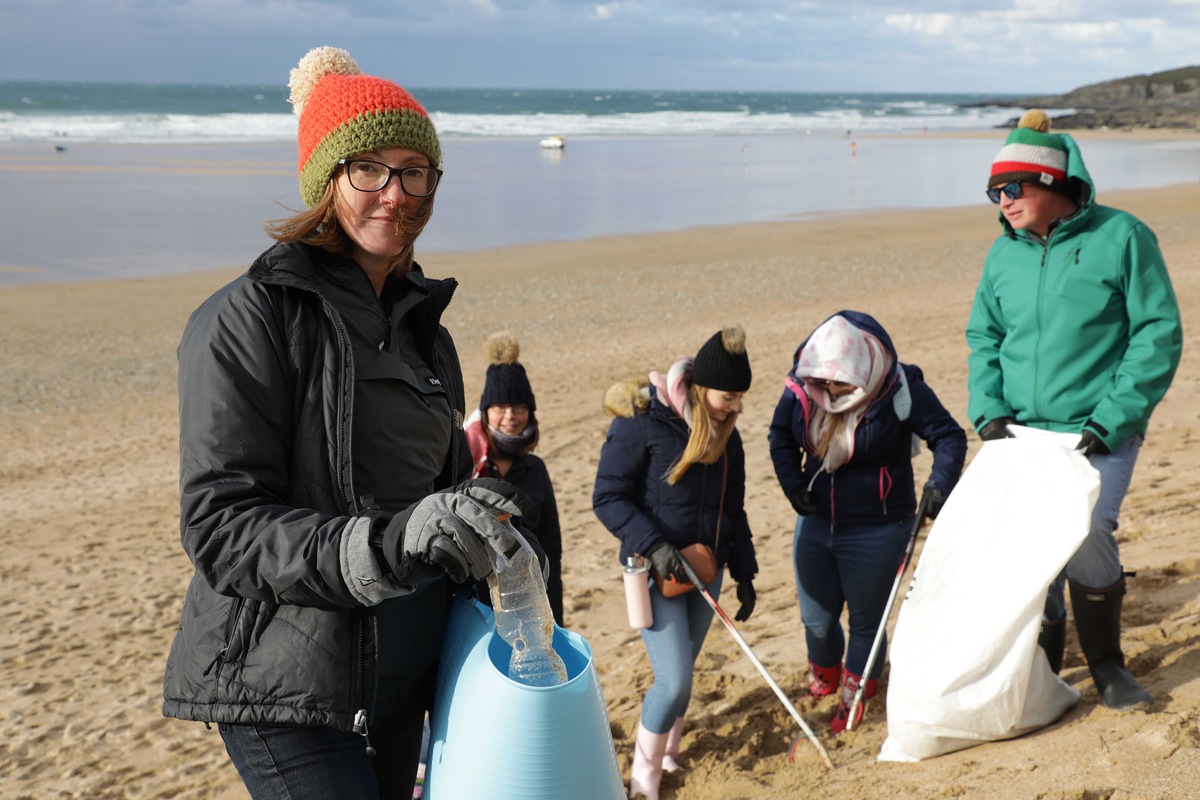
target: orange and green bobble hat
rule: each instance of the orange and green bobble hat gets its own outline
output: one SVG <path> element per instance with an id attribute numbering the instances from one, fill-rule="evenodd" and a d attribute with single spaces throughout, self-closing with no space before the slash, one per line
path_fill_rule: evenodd
<path id="1" fill-rule="evenodd" d="M 290 73 L 289 88 L 291 92 L 289 99 L 298 118 L 299 182 L 302 199 L 310 209 L 320 201 L 339 160 L 362 153 L 392 147 L 412 149 L 426 156 L 434 167 L 441 166 L 441 151 L 436 131 L 425 109 L 404 89 L 392 81 L 364 74 L 347 51 L 332 47 L 319 47 L 309 51 Z"/>

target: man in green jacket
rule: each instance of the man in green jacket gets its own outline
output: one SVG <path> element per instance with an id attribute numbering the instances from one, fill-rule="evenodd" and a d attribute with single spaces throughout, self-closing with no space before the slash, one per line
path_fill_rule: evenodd
<path id="1" fill-rule="evenodd" d="M 1152 230 L 1131 214 L 1094 203 L 1094 188 L 1075 142 L 1069 135 L 1050 133 L 1047 115 L 1037 110 L 1026 113 L 993 162 L 987 194 L 999 206 L 1002 229 L 986 260 L 966 332 L 969 347 L 969 416 L 984 441 L 1009 436 L 1008 424 L 1081 434 L 1077 447 L 1101 475 L 1101 488 L 1087 538 L 1049 589 L 1039 641 L 1056 673 L 1062 665 L 1066 612 L 1064 586 L 1068 584 L 1079 641 L 1104 705 L 1116 709 L 1149 707 L 1152 698 L 1127 669 L 1120 643 L 1120 614 L 1125 582 L 1114 531 L 1151 413 L 1167 391 L 1182 354 L 1182 330 L 1179 310 L 1165 264 Z"/>

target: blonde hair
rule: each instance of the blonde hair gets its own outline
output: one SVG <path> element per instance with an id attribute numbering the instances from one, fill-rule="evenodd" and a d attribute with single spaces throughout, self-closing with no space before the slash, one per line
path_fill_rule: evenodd
<path id="1" fill-rule="evenodd" d="M 340 223 L 337 212 L 339 197 L 336 180 L 330 179 L 319 201 L 307 210 L 294 213 L 289 217 L 265 222 L 264 229 L 271 238 L 282 243 L 300 242 L 349 257 L 353 242 Z M 405 274 L 412 266 L 415 240 L 420 235 L 432 214 L 433 196 L 424 199 L 416 213 L 403 215 L 396 223 L 396 234 L 409 242 L 402 252 L 393 258 L 389 266 L 389 273 Z"/>
<path id="2" fill-rule="evenodd" d="M 666 475 L 666 480 L 669 485 L 675 485 L 684 475 L 693 464 L 713 464 L 723 455 L 736 424 L 737 415 L 730 415 L 714 429 L 711 416 L 704 398 L 708 388 L 693 384 L 688 391 L 688 402 L 692 410 L 692 426 L 688 441 L 682 454 Z"/>

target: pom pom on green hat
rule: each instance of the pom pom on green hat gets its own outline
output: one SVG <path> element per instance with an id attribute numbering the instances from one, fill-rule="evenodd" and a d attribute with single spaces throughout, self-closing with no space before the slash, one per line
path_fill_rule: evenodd
<path id="1" fill-rule="evenodd" d="M 1068 191 L 1067 149 L 1060 136 L 1050 132 L 1051 120 L 1041 109 L 1032 109 L 1022 116 L 1016 128 L 1009 134 L 1004 145 L 992 163 L 988 187 L 1000 186 L 1016 181 L 1037 183 L 1054 190 L 1064 192 Z"/>

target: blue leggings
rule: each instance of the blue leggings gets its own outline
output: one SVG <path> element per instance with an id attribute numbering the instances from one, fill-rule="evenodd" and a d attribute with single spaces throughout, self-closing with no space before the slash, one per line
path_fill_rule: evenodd
<path id="1" fill-rule="evenodd" d="M 654 625 L 641 632 L 654 674 L 654 681 L 647 693 L 642 706 L 641 722 L 652 733 L 661 734 L 669 732 L 677 719 L 685 714 L 690 698 L 694 666 L 715 613 L 697 590 L 672 598 L 664 597 L 655 582 L 650 580 L 650 597 Z M 718 599 L 724 575 L 723 568 L 706 587 L 714 599 Z"/>

